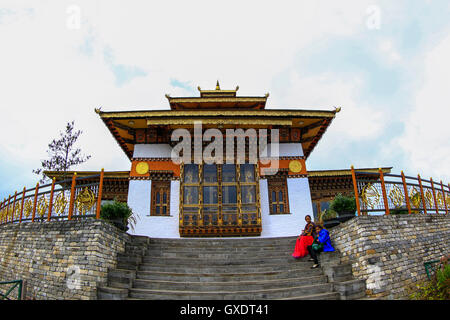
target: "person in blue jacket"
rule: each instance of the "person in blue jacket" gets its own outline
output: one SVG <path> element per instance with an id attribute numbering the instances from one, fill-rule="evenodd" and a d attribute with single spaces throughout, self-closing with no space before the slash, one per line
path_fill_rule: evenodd
<path id="1" fill-rule="evenodd" d="M 316 225 L 316 237 L 314 240 L 313 244 L 307 247 L 309 253 L 311 257 L 314 262 L 314 264 L 311 268 L 315 268 L 319 267 L 318 256 L 319 253 L 323 251 L 324 252 L 330 252 L 335 251 L 335 250 L 331 244 L 331 241 L 328 230 L 324 229 L 322 225 Z"/>

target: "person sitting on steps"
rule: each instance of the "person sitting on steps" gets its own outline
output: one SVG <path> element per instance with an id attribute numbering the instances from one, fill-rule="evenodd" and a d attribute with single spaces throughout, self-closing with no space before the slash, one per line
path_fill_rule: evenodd
<path id="1" fill-rule="evenodd" d="M 312 244 L 315 236 L 315 227 L 316 225 L 311 221 L 311 217 L 310 215 L 306 215 L 305 217 L 306 225 L 302 233 L 297 239 L 294 251 L 291 255 L 295 258 L 300 258 L 305 256 L 308 254 L 307 247 Z"/>
<path id="2" fill-rule="evenodd" d="M 331 246 L 331 241 L 328 230 L 324 229 L 322 225 L 316 225 L 316 236 L 314 240 L 312 245 L 308 246 L 307 249 L 311 257 L 310 260 L 314 261 L 314 265 L 310 268 L 315 268 L 319 267 L 318 256 L 319 252 L 332 252 L 336 250 Z"/>

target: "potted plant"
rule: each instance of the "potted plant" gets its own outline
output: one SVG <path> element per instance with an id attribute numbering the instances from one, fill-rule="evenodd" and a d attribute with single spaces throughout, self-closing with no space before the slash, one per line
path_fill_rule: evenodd
<path id="1" fill-rule="evenodd" d="M 338 217 L 337 218 L 340 222 L 344 222 L 348 220 L 349 220 L 355 216 L 356 208 L 356 204 L 355 197 L 351 197 L 345 196 L 341 194 L 337 194 L 330 204 L 330 209 L 336 212 Z"/>
<path id="2" fill-rule="evenodd" d="M 136 219 L 130 207 L 124 202 L 120 202 L 115 199 L 113 202 L 105 203 L 101 208 L 100 217 L 105 220 L 110 222 L 118 228 L 123 231 L 127 231 L 129 229 L 128 225 L 129 223 L 133 230 L 136 222 Z"/>
<path id="3" fill-rule="evenodd" d="M 321 225 L 322 223 L 324 227 L 328 229 L 337 225 L 340 223 L 337 219 L 337 214 L 334 210 L 328 209 L 326 209 L 322 211 L 319 216 L 319 222 Z"/>

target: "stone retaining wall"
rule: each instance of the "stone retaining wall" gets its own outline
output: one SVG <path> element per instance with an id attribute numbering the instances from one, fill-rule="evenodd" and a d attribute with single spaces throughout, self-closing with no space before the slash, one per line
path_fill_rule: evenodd
<path id="1" fill-rule="evenodd" d="M 450 238 L 450 217 L 441 215 L 417 215 L 364 216 L 356 217 L 340 225 L 330 229 L 330 235 L 336 248 L 341 252 L 341 262 L 351 262 L 354 277 L 366 280 L 367 292 L 368 297 L 378 297 L 384 299 L 398 299 L 407 298 L 409 294 L 409 289 L 419 282 L 427 279 L 423 263 L 432 260 L 438 260 L 441 256 L 449 254 Z"/>
<path id="2" fill-rule="evenodd" d="M 26 281 L 26 299 L 96 299 L 96 292 L 97 284 L 106 284 L 108 268 L 115 268 L 118 253 L 124 252 L 129 236 L 102 220 L 89 219 L 80 221 L 58 221 L 0 225 L 0 281 L 6 281 L 22 279 Z"/>

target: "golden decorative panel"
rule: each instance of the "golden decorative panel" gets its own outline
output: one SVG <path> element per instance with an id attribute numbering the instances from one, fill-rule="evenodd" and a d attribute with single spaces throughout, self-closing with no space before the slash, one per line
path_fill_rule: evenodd
<path id="1" fill-rule="evenodd" d="M 442 192 L 438 192 L 436 198 L 437 204 L 440 209 L 445 209 L 444 198 Z"/>
<path id="2" fill-rule="evenodd" d="M 419 208 L 421 204 L 421 196 L 419 191 L 414 187 L 412 187 L 410 191 L 409 196 L 411 202 L 415 208 Z"/>
<path id="3" fill-rule="evenodd" d="M 366 184 L 363 189 L 361 194 L 361 198 L 364 204 L 368 207 L 372 208 L 372 209 L 377 205 L 379 204 L 381 196 L 380 195 L 377 189 L 370 183 Z"/>
<path id="4" fill-rule="evenodd" d="M 433 202 L 433 196 L 431 191 L 429 190 L 428 189 L 425 193 L 425 200 L 427 207 L 431 208 L 434 207 Z"/>
<path id="5" fill-rule="evenodd" d="M 21 204 L 19 201 L 18 204 L 17 202 L 15 206 L 14 213 L 15 219 L 19 219 L 20 218 Z"/>
<path id="6" fill-rule="evenodd" d="M 95 196 L 93 192 L 87 187 L 85 187 L 77 196 L 75 200 L 75 204 L 78 211 L 83 215 L 90 210 L 93 206 L 95 202 Z"/>
<path id="7" fill-rule="evenodd" d="M 64 194 L 65 193 L 61 191 L 56 198 L 53 207 L 54 209 L 57 214 L 57 215 L 61 215 L 64 211 L 66 207 L 68 202 Z"/>
<path id="8" fill-rule="evenodd" d="M 45 196 L 43 196 L 38 200 L 36 210 L 37 208 L 37 212 L 41 218 L 42 217 L 43 217 L 46 212 L 48 208 L 48 201 Z"/>
<path id="9" fill-rule="evenodd" d="M 14 219 L 13 218 L 13 213 L 12 206 L 8 206 L 7 209 L 7 214 L 10 220 Z"/>
<path id="10" fill-rule="evenodd" d="M 389 193 L 389 197 L 391 201 L 395 207 L 399 207 L 402 206 L 403 203 L 405 198 L 404 197 L 403 193 L 400 188 L 396 185 L 394 185 L 390 191 Z"/>
<path id="11" fill-rule="evenodd" d="M 27 218 L 31 215 L 33 208 L 33 204 L 31 199 L 29 199 L 25 201 L 24 208 L 24 213 L 26 218 Z"/>

